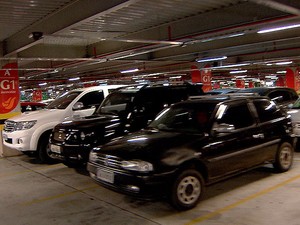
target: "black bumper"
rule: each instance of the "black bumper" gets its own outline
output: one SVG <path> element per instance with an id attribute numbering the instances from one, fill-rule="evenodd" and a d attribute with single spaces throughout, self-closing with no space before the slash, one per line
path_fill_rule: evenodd
<path id="1" fill-rule="evenodd" d="M 54 159 L 56 159 L 63 162 L 66 161 L 76 163 L 86 163 L 88 162 L 89 154 L 92 148 L 93 147 L 88 146 L 78 145 L 63 145 L 55 143 L 50 143 L 59 146 L 60 146 L 61 152 L 62 153 L 51 152 L 53 151 L 49 150 L 49 156 Z"/>
<path id="2" fill-rule="evenodd" d="M 89 162 L 87 165 L 87 169 L 90 173 L 91 178 L 95 180 L 96 182 L 109 189 L 132 196 L 136 198 L 142 199 L 144 200 L 149 199 L 154 199 L 166 195 L 174 176 L 175 171 L 159 174 L 137 174 L 121 170 L 115 169 L 110 168 L 105 166 L 95 164 Z M 113 183 L 107 182 L 102 180 L 97 177 L 97 173 L 98 169 L 102 169 L 113 173 L 114 179 Z"/>

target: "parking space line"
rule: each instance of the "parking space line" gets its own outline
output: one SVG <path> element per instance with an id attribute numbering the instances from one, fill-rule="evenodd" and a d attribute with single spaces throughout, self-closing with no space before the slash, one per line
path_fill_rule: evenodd
<path id="1" fill-rule="evenodd" d="M 200 223 L 216 216 L 230 210 L 235 208 L 240 205 L 259 197 L 264 195 L 290 183 L 298 179 L 300 179 L 300 175 L 298 175 L 296 176 L 291 178 L 280 183 L 276 185 L 263 190 L 253 194 L 240 200 L 236 202 L 231 204 L 212 212 L 195 219 L 185 224 L 186 225 L 193 225 L 199 223 Z"/>
<path id="2" fill-rule="evenodd" d="M 22 166 L 24 165 L 16 164 L 21 166 L 26 169 L 14 172 L 8 173 L 7 172 L 4 174 L 0 174 L 0 178 L 13 176 L 21 174 L 26 173 L 32 172 L 39 171 L 47 169 L 56 168 L 62 167 L 63 168 L 60 164 L 51 165 L 41 166 L 34 168 L 29 168 Z"/>
<path id="3" fill-rule="evenodd" d="M 100 185 L 94 184 L 94 185 L 87 187 L 83 189 L 76 189 L 72 191 L 59 194 L 51 196 L 38 199 L 37 199 L 30 201 L 22 203 L 19 204 L 23 205 L 28 206 L 35 204 L 44 202 L 56 199 L 61 198 L 74 194 L 79 193 L 83 193 L 85 191 L 96 188 L 100 187 Z"/>

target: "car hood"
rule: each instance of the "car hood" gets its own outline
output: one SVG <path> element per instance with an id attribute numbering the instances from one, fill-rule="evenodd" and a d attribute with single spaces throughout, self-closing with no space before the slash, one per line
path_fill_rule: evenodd
<path id="1" fill-rule="evenodd" d="M 95 129 L 95 127 L 99 126 L 103 126 L 107 124 L 114 123 L 119 123 L 120 121 L 119 117 L 115 115 L 111 115 L 105 114 L 101 115 L 97 114 L 99 115 L 93 115 L 86 117 L 81 118 L 77 120 L 73 120 L 65 121 L 57 125 L 55 129 L 75 129 L 80 130 L 92 128 Z"/>
<path id="2" fill-rule="evenodd" d="M 148 130 L 143 130 L 116 139 L 100 147 L 99 153 L 103 154 L 112 155 L 119 157 L 126 160 L 138 159 L 148 161 L 155 163 L 155 161 L 162 161 L 163 163 L 171 165 L 176 164 L 187 159 L 195 156 L 195 149 L 201 149 L 205 141 L 202 140 L 207 137 L 203 134 L 199 134 L 185 133 L 164 131 Z"/>
<path id="3" fill-rule="evenodd" d="M 38 121 L 44 120 L 51 121 L 62 121 L 63 119 L 64 114 L 63 110 L 55 109 L 43 109 L 41 110 L 33 111 L 29 112 L 25 112 L 17 116 L 8 119 L 16 122 L 25 121 L 37 120 Z"/>

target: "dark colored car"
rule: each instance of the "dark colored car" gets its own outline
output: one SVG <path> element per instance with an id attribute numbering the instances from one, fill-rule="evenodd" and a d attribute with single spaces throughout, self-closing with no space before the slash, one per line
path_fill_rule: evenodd
<path id="1" fill-rule="evenodd" d="M 107 142 L 111 139 L 129 132 L 137 131 L 147 126 L 163 108 L 180 101 L 188 99 L 189 96 L 199 95 L 203 95 L 202 85 L 186 83 L 182 85 L 171 85 L 167 86 L 161 85 L 151 85 L 129 86 L 119 89 L 107 96 L 95 113 L 91 116 L 74 121 L 67 121 L 56 126 L 53 130 L 50 140 L 50 149 L 49 153 L 50 157 L 60 160 L 66 165 L 72 167 L 81 165 L 87 163 L 90 150 L 94 147 Z"/>
<path id="2" fill-rule="evenodd" d="M 254 87 L 256 88 L 251 88 L 241 89 L 237 92 L 238 94 L 245 93 L 251 93 L 256 94 L 262 96 L 267 96 L 271 99 L 275 101 L 275 102 L 286 110 L 289 109 L 298 98 L 299 97 L 297 93 L 294 89 L 285 87 Z"/>
<path id="3" fill-rule="evenodd" d="M 32 102 L 22 101 L 21 103 L 20 101 L 21 108 L 21 112 L 34 111 L 42 109 L 47 107 L 47 104 L 38 102 Z"/>
<path id="4" fill-rule="evenodd" d="M 186 210 L 194 207 L 202 196 L 205 186 L 245 171 L 267 163 L 272 163 L 275 168 L 281 172 L 289 170 L 293 163 L 294 141 L 291 122 L 285 111 L 279 107 L 267 97 L 260 97 L 222 96 L 214 95 L 175 104 L 169 108 L 162 111 L 146 129 L 116 139 L 102 146 L 95 148 L 91 151 L 87 168 L 92 178 L 104 186 L 117 191 L 140 198 L 151 198 L 159 196 L 167 196 L 174 207 L 180 210 Z"/>

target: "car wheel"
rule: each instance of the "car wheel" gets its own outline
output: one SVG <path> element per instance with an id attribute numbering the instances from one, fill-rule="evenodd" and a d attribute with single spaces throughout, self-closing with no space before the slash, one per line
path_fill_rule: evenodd
<path id="1" fill-rule="evenodd" d="M 187 210 L 192 208 L 196 206 L 202 195 L 204 191 L 204 180 L 201 174 L 197 171 L 193 169 L 187 169 L 189 170 L 185 170 L 178 175 L 173 184 L 171 188 L 171 194 L 170 199 L 171 203 L 176 209 L 181 210 Z"/>
<path id="2" fill-rule="evenodd" d="M 293 162 L 293 156 L 294 150 L 291 144 L 286 142 L 279 147 L 279 148 L 276 154 L 276 156 L 275 161 L 273 165 L 276 171 L 280 172 L 284 172 L 288 171 L 291 167 Z"/>
<path id="3" fill-rule="evenodd" d="M 39 159 L 41 163 L 53 163 L 54 161 L 55 160 L 51 158 L 48 153 L 49 153 L 49 135 L 44 135 L 40 140 L 38 146 L 38 159 Z"/>

